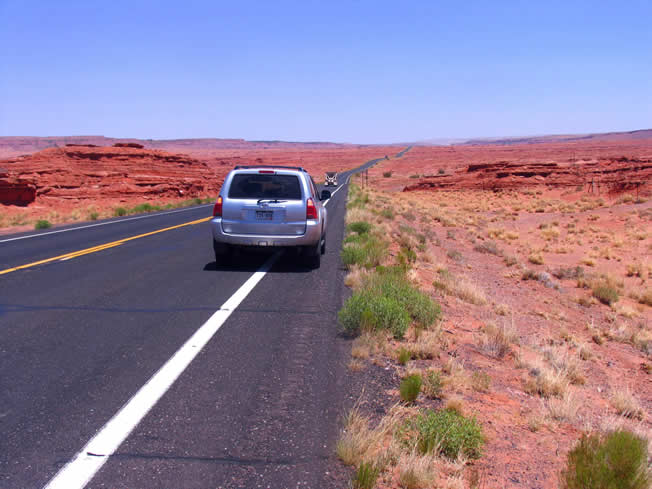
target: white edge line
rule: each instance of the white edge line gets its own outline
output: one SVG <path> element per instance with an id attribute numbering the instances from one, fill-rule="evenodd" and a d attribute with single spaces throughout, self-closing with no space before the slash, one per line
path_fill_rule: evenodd
<path id="1" fill-rule="evenodd" d="M 255 287 L 270 269 L 279 256 L 278 251 L 268 259 L 259 270 L 254 273 L 184 344 L 136 393 L 100 430 L 47 484 L 43 489 L 82 489 L 92 478 L 129 435 L 211 339 L 231 314 Z"/>
<path id="2" fill-rule="evenodd" d="M 108 222 L 99 223 L 60 230 L 58 230 L 42 233 L 0 240 L 1 243 L 37 237 L 60 233 L 72 231 L 107 225 L 120 223 L 129 221 L 155 217 L 165 215 L 193 210 L 214 205 L 212 204 L 204 204 L 206 205 L 195 206 L 177 210 L 134 217 L 116 220 Z"/>

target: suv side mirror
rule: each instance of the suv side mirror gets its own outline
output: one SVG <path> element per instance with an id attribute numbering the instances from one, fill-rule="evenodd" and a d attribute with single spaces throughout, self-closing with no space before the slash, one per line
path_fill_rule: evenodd
<path id="1" fill-rule="evenodd" d="M 320 197 L 320 200 L 323 201 L 331 198 L 331 192 L 327 190 L 322 190 Z"/>

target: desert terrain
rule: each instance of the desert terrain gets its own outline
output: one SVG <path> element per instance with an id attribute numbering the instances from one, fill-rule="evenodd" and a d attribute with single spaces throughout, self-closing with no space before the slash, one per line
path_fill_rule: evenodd
<path id="1" fill-rule="evenodd" d="M 584 433 L 604 433 L 624 427 L 650 441 L 652 437 L 652 235 L 651 140 L 621 140 L 549 142 L 538 144 L 492 144 L 439 147 L 414 146 L 401 157 L 384 161 L 369 171 L 368 178 L 353 179 L 359 188 L 349 196 L 349 236 L 345 241 L 343 257 L 350 271 L 345 282 L 362 298 L 382 279 L 376 265 L 404 269 L 411 284 L 442 307 L 437 319 L 425 327 L 416 318 L 401 338 L 379 328 L 371 315 L 354 334 L 350 367 L 352 375 L 369 380 L 354 410 L 346 417 L 338 451 L 341 460 L 355 468 L 354 481 L 377 475 L 376 487 L 525 488 L 556 489 L 569 451 Z M 405 445 L 405 432 L 425 409 L 441 413 L 445 408 L 481 425 L 483 441 L 478 451 L 449 454 L 440 447 L 425 455 L 418 444 Z M 412 375 L 419 378 L 416 399 L 406 401 L 404 386 Z M 368 258 L 356 259 L 355 248 L 362 246 Z"/>

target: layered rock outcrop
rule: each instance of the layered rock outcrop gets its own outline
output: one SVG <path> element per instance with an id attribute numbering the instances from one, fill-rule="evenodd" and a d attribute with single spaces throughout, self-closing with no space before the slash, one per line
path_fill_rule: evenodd
<path id="1" fill-rule="evenodd" d="M 74 199 L 85 199 L 135 197 L 151 198 L 156 197 L 166 198 L 193 197 L 216 194 L 227 170 L 219 171 L 196 159 L 163 151 L 145 149 L 131 146 L 109 147 L 99 147 L 91 145 L 73 145 L 61 148 L 50 148 L 31 155 L 0 161 L 0 167 L 5 168 L 0 174 L 0 203 L 7 205 L 26 205 L 41 198 Z"/>
<path id="2" fill-rule="evenodd" d="M 471 164 L 450 174 L 436 175 L 427 175 L 415 184 L 406 186 L 403 191 L 438 189 L 509 189 L 536 185 L 563 186 L 597 186 L 609 191 L 620 191 L 644 187 L 652 181 L 652 159 L 643 159 L 622 157 L 615 159 L 605 159 L 588 162 L 554 163 L 519 163 L 503 161 L 483 164 Z"/>

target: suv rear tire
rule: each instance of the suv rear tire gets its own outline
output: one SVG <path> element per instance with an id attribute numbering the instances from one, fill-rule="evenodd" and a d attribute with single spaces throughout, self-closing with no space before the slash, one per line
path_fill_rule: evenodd
<path id="1" fill-rule="evenodd" d="M 213 240 L 213 245 L 215 256 L 215 261 L 217 265 L 223 264 L 230 257 L 232 253 L 231 247 L 227 244 L 223 243 L 219 243 Z"/>
<path id="2" fill-rule="evenodd" d="M 316 269 L 320 268 L 321 256 L 321 239 L 316 246 L 308 246 L 303 249 L 304 257 L 306 265 L 312 269 Z"/>

